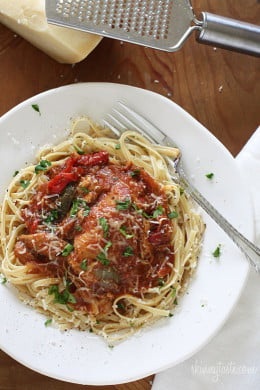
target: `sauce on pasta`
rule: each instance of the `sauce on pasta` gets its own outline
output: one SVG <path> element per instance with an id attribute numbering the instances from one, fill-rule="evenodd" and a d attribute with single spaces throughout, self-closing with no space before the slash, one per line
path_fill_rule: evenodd
<path id="1" fill-rule="evenodd" d="M 204 229 L 204 223 L 186 194 L 172 178 L 165 157 L 176 158 L 180 154 L 178 149 L 152 144 L 142 135 L 130 130 L 124 132 L 118 140 L 112 137 L 109 129 L 99 127 L 84 117 L 75 121 L 71 130 L 71 137 L 55 146 L 46 146 L 39 151 L 36 164 L 25 167 L 15 174 L 5 194 L 0 215 L 0 270 L 6 279 L 17 288 L 20 299 L 42 313 L 64 330 L 75 328 L 81 330 L 90 330 L 104 337 L 111 344 L 124 339 L 143 327 L 149 325 L 163 317 L 171 317 L 180 296 L 188 288 L 188 283 L 197 267 Z"/>
<path id="2" fill-rule="evenodd" d="M 22 213 L 27 232 L 18 237 L 14 250 L 17 257 L 23 264 L 27 264 L 31 273 L 41 273 L 54 277 L 65 277 L 70 286 L 69 290 L 74 298 L 70 306 L 96 315 L 111 313 L 114 299 L 124 294 L 139 296 L 150 288 L 162 285 L 165 277 L 170 274 L 174 263 L 174 250 L 171 239 L 173 229 L 166 195 L 161 186 L 148 173 L 129 162 L 119 165 L 109 163 L 108 154 L 103 151 L 98 153 L 81 156 L 73 155 L 47 173 L 49 180 L 38 189 L 28 205 Z M 70 244 L 71 253 L 63 251 Z"/>

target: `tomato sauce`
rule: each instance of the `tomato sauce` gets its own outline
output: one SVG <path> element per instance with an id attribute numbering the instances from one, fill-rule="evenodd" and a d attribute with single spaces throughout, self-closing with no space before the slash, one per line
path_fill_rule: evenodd
<path id="1" fill-rule="evenodd" d="M 130 162 L 120 165 L 110 163 L 107 152 L 99 152 L 88 155 L 78 155 L 74 154 L 58 166 L 51 168 L 47 173 L 48 181 L 38 187 L 28 206 L 23 209 L 23 217 L 27 230 L 19 237 L 15 247 L 15 254 L 22 263 L 28 265 L 28 272 L 42 273 L 51 276 L 68 278 L 70 291 L 75 299 L 71 305 L 75 308 L 92 313 L 96 315 L 109 313 L 114 299 L 124 294 L 140 296 L 151 287 L 160 287 L 172 270 L 174 262 L 174 250 L 172 242 L 172 222 L 168 215 L 170 211 L 166 195 L 161 185 L 142 169 L 135 166 Z"/>

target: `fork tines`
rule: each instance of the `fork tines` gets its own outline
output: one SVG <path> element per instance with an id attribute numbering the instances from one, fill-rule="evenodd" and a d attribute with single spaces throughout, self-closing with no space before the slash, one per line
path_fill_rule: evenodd
<path id="1" fill-rule="evenodd" d="M 103 123 L 107 126 L 119 137 L 124 131 L 129 130 L 134 130 L 139 133 L 145 136 L 149 140 L 154 143 L 163 144 L 167 136 L 159 129 L 153 124 L 124 103 L 118 100 L 116 107 L 112 108 L 112 113 L 106 115 L 105 119 L 103 119 Z"/>

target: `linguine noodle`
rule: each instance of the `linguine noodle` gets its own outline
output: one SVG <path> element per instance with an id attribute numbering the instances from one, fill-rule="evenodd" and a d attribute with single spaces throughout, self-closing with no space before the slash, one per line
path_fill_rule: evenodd
<path id="1" fill-rule="evenodd" d="M 179 296 L 186 290 L 188 282 L 196 269 L 204 230 L 204 225 L 200 216 L 194 210 L 193 204 L 179 185 L 173 182 L 166 163 L 164 157 L 168 156 L 174 158 L 178 156 L 178 149 L 171 148 L 152 144 L 140 134 L 130 130 L 123 133 L 119 139 L 114 139 L 109 129 L 99 127 L 86 118 L 79 118 L 73 123 L 70 137 L 65 141 L 55 146 L 47 146 L 41 149 L 36 158 L 37 163 L 22 169 L 12 180 L 5 195 L 1 210 L 1 271 L 8 281 L 18 289 L 20 299 L 48 317 L 53 319 L 63 331 L 74 328 L 81 330 L 90 330 L 108 340 L 110 344 L 128 337 L 142 327 L 146 326 L 163 317 L 170 317 L 172 309 L 176 306 Z M 171 245 L 174 250 L 174 261 L 170 271 L 163 278 L 160 285 L 151 285 L 146 289 L 142 289 L 139 294 L 122 293 L 114 298 L 111 310 L 107 313 L 96 314 L 73 306 L 73 300 L 71 305 L 55 301 L 51 288 L 56 285 L 60 292 L 67 287 L 65 278 L 32 271 L 28 263 L 22 263 L 16 255 L 14 248 L 20 236 L 26 232 L 26 226 L 23 216 L 22 210 L 29 206 L 39 187 L 49 180 L 48 170 L 59 166 L 69 157 L 75 153 L 75 149 L 86 154 L 103 151 L 108 152 L 110 163 L 119 166 L 130 162 L 150 175 L 159 185 L 166 197 L 169 210 L 174 216 L 170 221 L 172 231 L 171 236 Z M 52 164 L 36 174 L 35 168 L 43 160 Z M 122 301 L 124 306 L 122 311 Z"/>

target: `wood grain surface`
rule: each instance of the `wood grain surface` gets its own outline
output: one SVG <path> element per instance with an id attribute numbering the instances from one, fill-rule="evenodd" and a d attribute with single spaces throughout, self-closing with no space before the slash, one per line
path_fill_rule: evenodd
<path id="1" fill-rule="evenodd" d="M 82 62 L 73 66 L 60 64 L 45 55 L 13 32 L 0 25 L 0 116 L 25 99 L 46 90 L 71 83 L 97 81 L 120 83 L 137 86 L 157 92 L 171 99 L 185 109 L 212 132 L 230 151 L 233 155 L 237 154 L 260 123 L 260 60 L 254 57 L 198 44 L 193 35 L 177 53 L 167 53 L 108 39 L 104 39 L 96 49 Z M 95 389 L 128 390 L 150 390 L 152 382 L 152 376 L 132 383 L 112 386 L 95 387 L 70 384 L 55 380 L 36 373 L 18 363 L 3 352 L 0 352 L 0 390 L 81 390 Z M 193 0 L 193 5 L 198 16 L 200 11 L 207 11 L 256 24 L 260 24 L 260 3 L 256 0 Z"/>

